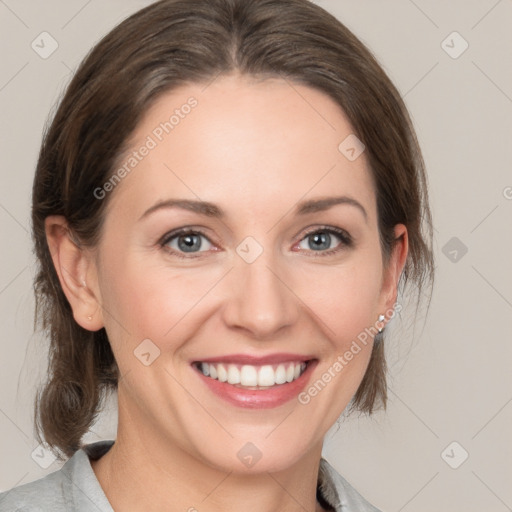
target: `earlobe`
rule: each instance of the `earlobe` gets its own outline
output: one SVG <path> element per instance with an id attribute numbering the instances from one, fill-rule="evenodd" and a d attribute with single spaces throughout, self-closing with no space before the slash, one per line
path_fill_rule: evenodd
<path id="1" fill-rule="evenodd" d="M 75 321 L 82 327 L 92 332 L 103 328 L 103 319 L 94 263 L 88 250 L 80 246 L 76 237 L 71 233 L 66 220 L 63 216 L 50 216 L 45 219 L 46 237 L 54 266 L 56 270 L 62 289 L 72 309 Z"/>

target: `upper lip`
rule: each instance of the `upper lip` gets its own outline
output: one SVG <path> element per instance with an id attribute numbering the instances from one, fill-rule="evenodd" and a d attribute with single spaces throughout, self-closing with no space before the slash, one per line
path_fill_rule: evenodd
<path id="1" fill-rule="evenodd" d="M 246 354 L 232 354 L 213 357 L 209 357 L 194 360 L 193 363 L 201 362 L 210 363 L 227 363 L 245 365 L 243 364 L 252 365 L 268 365 L 289 362 L 305 362 L 314 359 L 314 356 L 289 353 L 276 353 L 263 356 L 259 356 Z"/>

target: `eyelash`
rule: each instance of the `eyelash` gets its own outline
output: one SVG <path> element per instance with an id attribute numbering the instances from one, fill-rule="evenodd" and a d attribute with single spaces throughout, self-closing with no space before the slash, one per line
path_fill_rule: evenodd
<path id="1" fill-rule="evenodd" d="M 313 251 L 311 250 L 306 252 L 311 253 L 312 257 L 324 257 L 332 255 L 339 252 L 344 248 L 350 247 L 353 245 L 353 241 L 350 235 L 346 231 L 339 228 L 332 227 L 326 226 L 320 226 L 306 232 L 299 241 L 299 244 L 303 240 L 316 233 L 324 233 L 333 234 L 337 236 L 341 241 L 338 247 L 331 249 L 323 251 Z"/>
<path id="2" fill-rule="evenodd" d="M 348 248 L 353 246 L 353 241 L 351 236 L 344 230 L 330 226 L 320 226 L 305 233 L 298 243 L 310 236 L 316 233 L 327 233 L 336 235 L 341 241 L 340 245 L 336 248 L 323 251 L 306 251 L 313 253 L 313 257 L 325 257 L 336 253 L 343 249 L 343 246 Z M 213 245 L 209 238 L 200 230 L 196 230 L 189 228 L 180 228 L 164 235 L 159 244 L 161 248 L 175 256 L 184 259 L 193 259 L 202 257 L 203 253 L 195 253 L 197 255 L 192 255 L 193 253 L 185 253 L 177 251 L 166 246 L 174 239 L 174 238 L 187 235 L 199 235 L 204 237 Z"/>

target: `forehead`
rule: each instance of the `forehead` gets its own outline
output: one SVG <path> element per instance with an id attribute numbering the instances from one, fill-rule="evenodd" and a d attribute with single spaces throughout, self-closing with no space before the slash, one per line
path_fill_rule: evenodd
<path id="1" fill-rule="evenodd" d="M 112 203 L 129 201 L 133 209 L 149 207 L 148 203 L 173 197 L 200 199 L 226 204 L 226 210 L 252 209 L 254 214 L 261 213 L 272 204 L 282 209 L 306 198 L 330 195 L 337 192 L 354 196 L 364 204 L 370 215 L 374 214 L 374 190 L 364 153 L 352 162 L 339 149 L 340 143 L 353 134 L 353 129 L 340 107 L 325 94 L 315 89 L 280 78 L 260 80 L 234 75 L 216 79 L 210 84 L 189 84 L 162 95 L 147 112 L 132 137 L 129 151 L 121 158 L 120 167 L 131 159 L 133 167 L 125 165 L 129 172 L 115 192 Z"/>

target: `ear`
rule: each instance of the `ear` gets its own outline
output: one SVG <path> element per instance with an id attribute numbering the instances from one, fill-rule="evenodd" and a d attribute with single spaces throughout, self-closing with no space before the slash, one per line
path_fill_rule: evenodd
<path id="1" fill-rule="evenodd" d="M 398 283 L 408 255 L 408 234 L 406 226 L 402 224 L 397 224 L 394 229 L 394 234 L 395 240 L 391 255 L 390 255 L 387 267 L 384 271 L 382 282 L 381 293 L 379 304 L 379 314 L 384 314 L 386 317 L 382 325 L 383 328 L 389 319 L 391 310 L 393 312 L 393 307 L 396 303 L 398 291 Z"/>
<path id="2" fill-rule="evenodd" d="M 101 299 L 99 292 L 96 267 L 92 252 L 86 248 L 80 246 L 79 242 L 74 239 L 66 220 L 63 216 L 52 215 L 45 219 L 45 232 L 52 259 L 63 291 L 72 309 L 75 321 L 83 328 L 92 331 L 96 331 L 104 327 L 102 314 Z"/>

